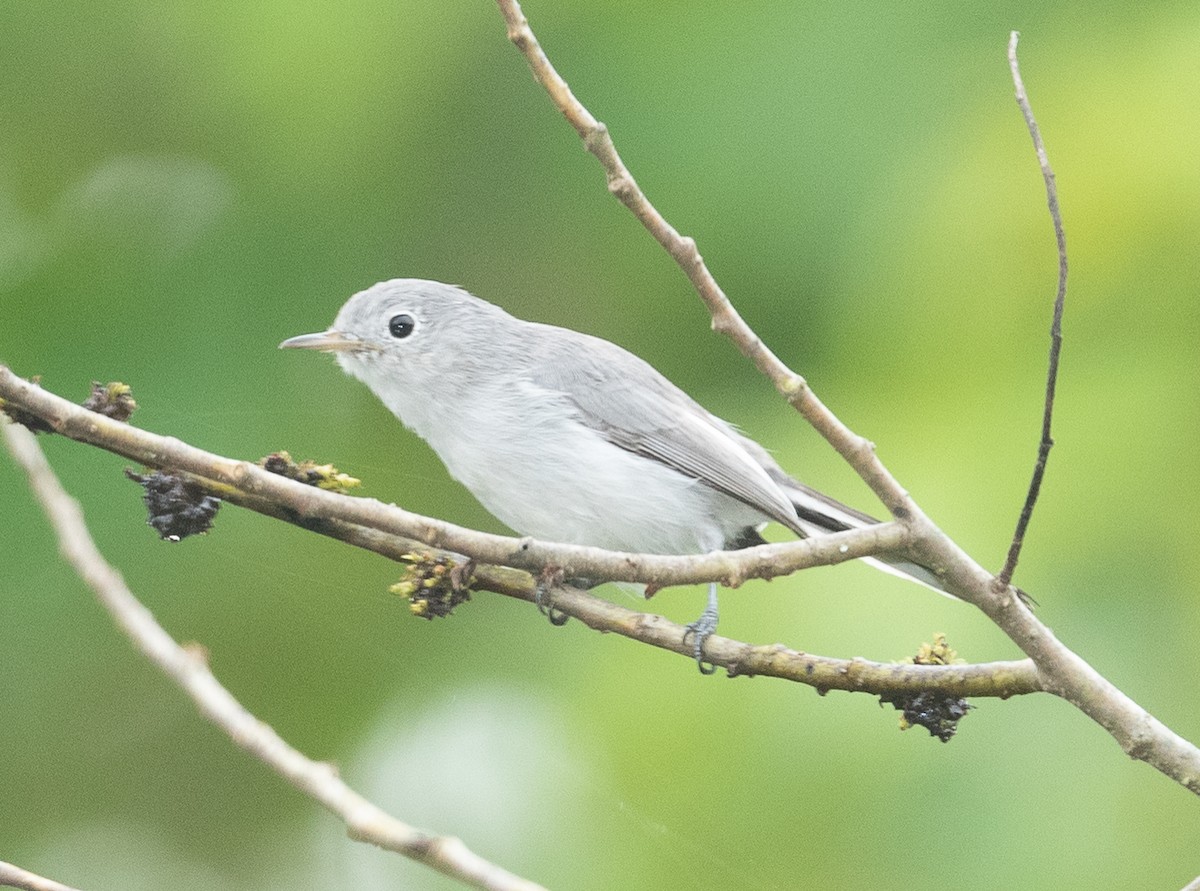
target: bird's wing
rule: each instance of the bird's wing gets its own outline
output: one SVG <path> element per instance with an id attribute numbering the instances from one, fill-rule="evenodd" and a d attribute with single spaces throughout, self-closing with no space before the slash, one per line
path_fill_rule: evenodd
<path id="1" fill-rule="evenodd" d="M 753 456 L 791 501 L 805 533 L 810 536 L 873 525 L 881 522 L 870 515 L 848 506 L 790 477 L 760 444 L 738 434 L 747 452 Z M 928 568 L 897 555 L 882 554 L 863 559 L 882 571 L 912 580 L 939 593 L 950 596 L 938 575 Z"/>
<path id="2" fill-rule="evenodd" d="M 536 338 L 530 356 L 535 384 L 564 394 L 576 407 L 582 419 L 617 446 L 665 464 L 751 506 L 804 537 L 877 524 L 879 520 L 804 485 L 788 475 L 761 445 L 744 436 L 725 422 L 712 415 L 644 361 L 608 341 L 564 329 L 568 337 Z M 903 557 L 885 554 L 864 559 L 879 569 L 911 580 L 944 594 L 944 584 L 934 572 Z"/>
<path id="3" fill-rule="evenodd" d="M 803 536 L 790 500 L 742 444 L 741 438 L 724 422 L 714 417 L 648 364 L 612 343 L 575 332 L 567 332 L 568 337 L 535 338 L 531 365 L 535 384 L 563 394 L 574 404 L 582 420 L 616 446 L 664 464 L 750 506 Z"/>

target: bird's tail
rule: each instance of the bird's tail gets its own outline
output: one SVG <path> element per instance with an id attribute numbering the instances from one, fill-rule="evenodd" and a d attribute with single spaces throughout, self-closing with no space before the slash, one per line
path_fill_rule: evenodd
<path id="1" fill-rule="evenodd" d="M 794 506 L 799 523 L 792 529 L 800 536 L 808 537 L 880 524 L 880 520 L 841 503 L 799 482 L 786 473 L 763 446 L 733 429 L 733 434 L 740 440 L 745 448 L 758 462 L 773 481 L 782 489 Z M 931 570 L 904 557 L 882 554 L 862 559 L 877 569 L 913 581 L 941 594 L 952 597 L 946 589 L 938 575 Z"/>
<path id="2" fill-rule="evenodd" d="M 878 519 L 841 503 L 793 479 L 780 471 L 782 478 L 775 474 L 771 474 L 793 503 L 799 520 L 798 532 L 806 537 L 859 528 L 879 524 Z M 862 559 L 877 569 L 913 581 L 944 595 L 950 596 L 938 576 L 931 570 L 904 557 L 882 554 Z"/>

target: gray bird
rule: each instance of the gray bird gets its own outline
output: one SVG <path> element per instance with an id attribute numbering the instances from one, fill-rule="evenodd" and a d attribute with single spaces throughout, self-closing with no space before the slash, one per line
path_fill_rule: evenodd
<path id="1" fill-rule="evenodd" d="M 520 534 L 540 539 L 637 553 L 691 554 L 763 544 L 759 531 L 772 520 L 804 538 L 879 522 L 790 478 L 761 446 L 710 413 L 643 360 L 609 341 L 560 327 L 521 320 L 458 287 L 421 279 L 393 279 L 359 292 L 343 305 L 329 331 L 290 338 L 279 346 L 332 352 L 345 372 L 361 380 L 408 427 L 431 446 L 454 476 L 495 516 Z M 698 665 L 704 672 L 703 644 L 717 626 L 717 585 L 712 583 L 705 612 L 688 627 Z M 938 578 L 924 567 L 884 555 L 870 563 L 942 591 Z"/>

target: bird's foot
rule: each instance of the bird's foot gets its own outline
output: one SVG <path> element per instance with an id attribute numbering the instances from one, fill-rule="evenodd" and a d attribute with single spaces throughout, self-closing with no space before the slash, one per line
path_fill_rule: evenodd
<path id="1" fill-rule="evenodd" d="M 683 641 L 685 645 L 690 637 L 693 641 L 693 652 L 699 671 L 705 675 L 710 675 L 716 672 L 716 664 L 705 664 L 703 652 L 704 643 L 715 633 L 718 622 L 718 610 L 716 588 L 716 584 L 712 583 L 709 588 L 708 601 L 705 609 L 698 619 L 686 626 Z"/>
<path id="2" fill-rule="evenodd" d="M 551 592 L 552 588 L 564 582 L 564 573 L 562 569 L 552 566 L 545 566 L 538 576 L 535 587 L 535 604 L 540 612 L 547 617 L 553 626 L 560 627 L 568 621 L 569 616 L 555 608 L 552 601 Z"/>

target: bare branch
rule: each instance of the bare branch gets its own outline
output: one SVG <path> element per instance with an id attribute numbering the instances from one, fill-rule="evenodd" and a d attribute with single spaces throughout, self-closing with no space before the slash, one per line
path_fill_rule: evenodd
<path id="1" fill-rule="evenodd" d="M 838 659 L 797 651 L 781 644 L 753 645 L 713 634 L 705 643 L 706 662 L 726 668 L 731 676 L 770 676 L 810 685 L 820 692 L 835 690 L 883 695 L 924 692 L 959 698 L 993 697 L 1002 698 L 1041 691 L 1041 682 L 1031 660 L 971 664 L 931 665 L 875 662 L 863 659 Z M 684 638 L 685 627 L 658 616 L 639 612 L 571 587 L 554 589 L 553 609 L 577 619 L 593 629 L 612 632 L 694 659 L 694 649 Z M 527 590 L 499 590 L 503 593 L 532 601 L 534 596 L 532 581 Z M 480 580 L 480 587 L 497 591 L 487 580 Z"/>
<path id="2" fill-rule="evenodd" d="M 882 467 L 869 442 L 853 435 L 820 402 L 808 401 L 806 385 L 795 391 L 807 416 L 887 502 L 899 522 L 813 540 L 703 557 L 648 557 L 484 535 L 365 499 L 336 496 L 269 474 L 254 465 L 211 455 L 173 439 L 154 436 L 87 412 L 20 380 L 0 365 L 0 396 L 48 423 L 51 429 L 153 466 L 194 473 L 217 486 L 236 491 L 248 501 L 274 502 L 296 513 L 293 521 L 308 528 L 310 520 L 339 521 L 368 530 L 343 530 L 362 547 L 382 535 L 417 538 L 428 545 L 465 553 L 489 563 L 529 569 L 552 566 L 580 576 L 661 584 L 714 579 L 729 584 L 885 550 L 907 552 L 921 565 L 935 568 L 949 592 L 979 607 L 1034 661 L 1036 686 L 1067 700 L 1102 726 L 1129 755 L 1144 761 L 1200 795 L 1200 750 L 1159 722 L 1070 650 L 1021 602 L 1012 588 L 996 586 L 994 578 L 933 524 Z M 810 657 L 775 659 L 780 651 L 713 639 L 723 649 L 719 661 L 735 672 L 758 672 L 780 661 L 808 669 Z M 526 54 L 536 75 L 554 85 L 561 81 L 545 59 L 515 2 L 496 0 L 510 23 L 510 34 Z M 628 635 L 658 645 L 653 629 L 663 620 L 631 611 L 625 616 L 604 618 L 601 606 L 590 621 L 582 609 L 603 601 L 579 599 L 576 615 L 596 627 L 625 623 Z M 563 84 L 557 99 L 574 115 L 578 103 Z M 739 319 L 731 336 L 744 346 L 753 335 Z M 1023 663 L 1014 663 L 1016 676 L 1033 685 Z M 843 666 L 829 666 L 831 678 L 839 671 L 850 675 Z M 666 645 L 677 650 L 677 640 Z"/>
<path id="3" fill-rule="evenodd" d="M 606 174 L 609 190 L 627 207 L 683 270 L 711 313 L 713 330 L 728 336 L 802 416 L 831 444 L 876 494 L 896 519 L 904 519 L 918 510 L 906 492 L 874 454 L 874 445 L 845 426 L 815 395 L 802 377 L 791 370 L 771 351 L 740 316 L 707 267 L 692 238 L 681 235 L 647 199 L 619 155 L 606 126 L 597 120 L 578 100 L 550 62 L 533 33 L 517 0 L 496 0 L 506 22 L 508 37 L 524 55 L 535 77 L 584 142 L 585 148 L 598 159 Z"/>
<path id="4" fill-rule="evenodd" d="M 30 386 L 0 365 L 0 395 L 50 428 L 68 435 L 84 430 L 86 442 L 149 465 L 183 474 L 207 492 L 226 501 L 404 563 L 412 552 L 428 552 L 435 558 L 460 556 L 418 540 L 365 524 L 375 517 L 357 511 L 363 502 L 397 514 L 405 521 L 414 515 L 364 499 L 334 495 L 267 473 L 270 491 L 248 491 L 228 481 L 224 467 L 246 465 L 249 477 L 265 473 L 260 468 L 201 450 L 98 415 L 41 388 Z M 1041 684 L 1031 661 L 939 666 L 898 664 L 830 658 L 801 652 L 778 645 L 755 645 L 714 635 L 705 646 L 712 663 L 725 667 L 731 674 L 771 676 L 812 686 L 819 690 L 844 690 L 879 695 L 925 691 L 956 697 L 1010 696 L 1040 691 Z M 614 633 L 691 658 L 694 650 L 683 642 L 685 628 L 666 619 L 618 605 L 571 586 L 557 586 L 549 594 L 556 610 L 597 630 Z M 801 542 L 760 547 L 727 555 L 739 561 L 750 555 L 754 561 L 737 571 L 740 577 L 778 574 L 773 562 L 796 563 L 795 545 L 802 544 L 812 559 L 834 562 L 854 556 L 872 540 L 849 532 Z M 473 587 L 534 603 L 537 582 L 528 571 L 484 563 L 475 567 Z M 520 550 L 525 540 L 490 536 L 416 516 L 415 533 L 429 526 L 453 528 L 468 546 L 478 536 L 486 545 L 463 548 L 461 552 L 482 560 L 488 539 L 498 539 L 523 556 L 555 552 L 555 544 Z M 699 560 L 699 570 L 721 566 L 706 555 L 665 559 L 669 568 Z M 642 567 L 639 555 L 617 555 L 620 568 Z M 893 522 L 876 528 L 895 534 L 902 528 Z M 180 471 L 174 460 L 185 461 L 186 470 Z"/>
<path id="5" fill-rule="evenodd" d="M 79 505 L 63 489 L 31 432 L 14 423 L 0 423 L 8 448 L 28 476 L 30 484 L 58 536 L 63 555 L 92 590 L 136 648 L 187 693 L 203 716 L 225 732 L 235 744 L 266 764 L 295 787 L 344 820 L 350 837 L 399 853 L 474 887 L 499 891 L 536 891 L 540 885 L 512 874 L 472 853 L 459 838 L 433 835 L 399 821 L 351 789 L 328 764 L 312 761 L 286 743 L 273 729 L 250 713 L 221 685 L 195 648 L 185 648 L 174 641 L 126 586 L 120 575 L 102 557 L 88 532 Z"/>
<path id="6" fill-rule="evenodd" d="M 43 419 L 51 429 L 73 439 L 95 445 L 151 467 L 187 472 L 258 499 L 255 504 L 271 503 L 289 508 L 302 518 L 337 519 L 473 557 L 481 562 L 537 571 L 551 565 L 564 571 L 565 577 L 648 583 L 658 587 L 716 581 L 733 588 L 750 579 L 782 576 L 806 567 L 834 564 L 878 553 L 903 551 L 908 533 L 900 524 L 890 523 L 798 541 L 728 552 L 683 556 L 637 555 L 581 546 L 549 543 L 477 532 L 365 498 L 349 498 L 284 478 L 249 462 L 234 460 L 200 450 L 177 439 L 153 434 L 92 412 L 19 378 L 0 364 L 0 394 L 10 405 Z"/>
<path id="7" fill-rule="evenodd" d="M 22 889 L 26 891 L 76 891 L 76 889 L 53 880 L 40 876 L 9 863 L 0 861 L 0 886 Z"/>
<path id="8" fill-rule="evenodd" d="M 616 154 L 607 131 L 580 104 L 546 58 L 516 0 L 496 0 L 507 24 L 509 37 L 526 58 L 536 78 L 603 165 L 611 182 L 629 182 L 614 191 L 683 268 L 712 312 L 714 328 L 726 333 L 867 483 L 911 534 L 908 551 L 920 565 L 935 568 L 949 593 L 977 605 L 1036 663 L 1044 688 L 1068 700 L 1108 731 L 1128 754 L 1148 763 L 1200 795 L 1200 749 L 1171 731 L 1125 695 L 1055 637 L 1052 631 L 1035 617 L 1010 585 L 1001 585 L 930 520 L 879 461 L 870 442 L 852 433 L 813 395 L 802 378 L 786 369 L 732 310 L 689 240 L 678 235 L 649 205 Z M 1065 253 L 1060 253 L 1061 268 L 1065 270 Z"/>
<path id="9" fill-rule="evenodd" d="M 1007 588 L 1015 571 L 1026 533 L 1040 490 L 1050 451 L 1053 445 L 1051 429 L 1059 361 L 1062 343 L 1061 326 L 1067 285 L 1068 265 L 1066 242 L 1057 193 L 1056 181 L 1019 70 L 1017 55 L 1018 32 L 1012 31 L 1010 37 L 1008 56 L 1017 101 L 1034 145 L 1038 162 L 1044 178 L 1048 207 L 1055 233 L 1058 256 L 1058 279 L 1050 336 L 1051 340 L 1041 436 L 1033 475 L 1005 562 L 995 581 L 998 591 Z"/>
<path id="10" fill-rule="evenodd" d="M 923 692 L 958 698 L 1007 697 L 1041 691 L 1041 682 L 1031 660 L 949 665 L 918 665 L 832 658 L 798 651 L 779 644 L 756 645 L 713 634 L 705 643 L 706 660 L 727 670 L 730 676 L 768 676 L 808 685 L 822 692 L 836 690 L 882 695 Z M 547 597 L 556 611 L 600 632 L 614 633 L 694 660 L 694 647 L 685 639 L 686 626 L 603 599 L 571 585 L 554 586 Z M 324 519 L 315 524 L 300 519 L 292 508 L 227 487 L 215 487 L 202 476 L 189 477 L 226 501 L 402 562 L 413 551 L 428 553 L 430 557 L 456 559 L 459 555 L 342 520 Z M 537 580 L 527 571 L 482 563 L 474 568 L 472 589 L 488 591 L 532 603 L 536 602 Z"/>

